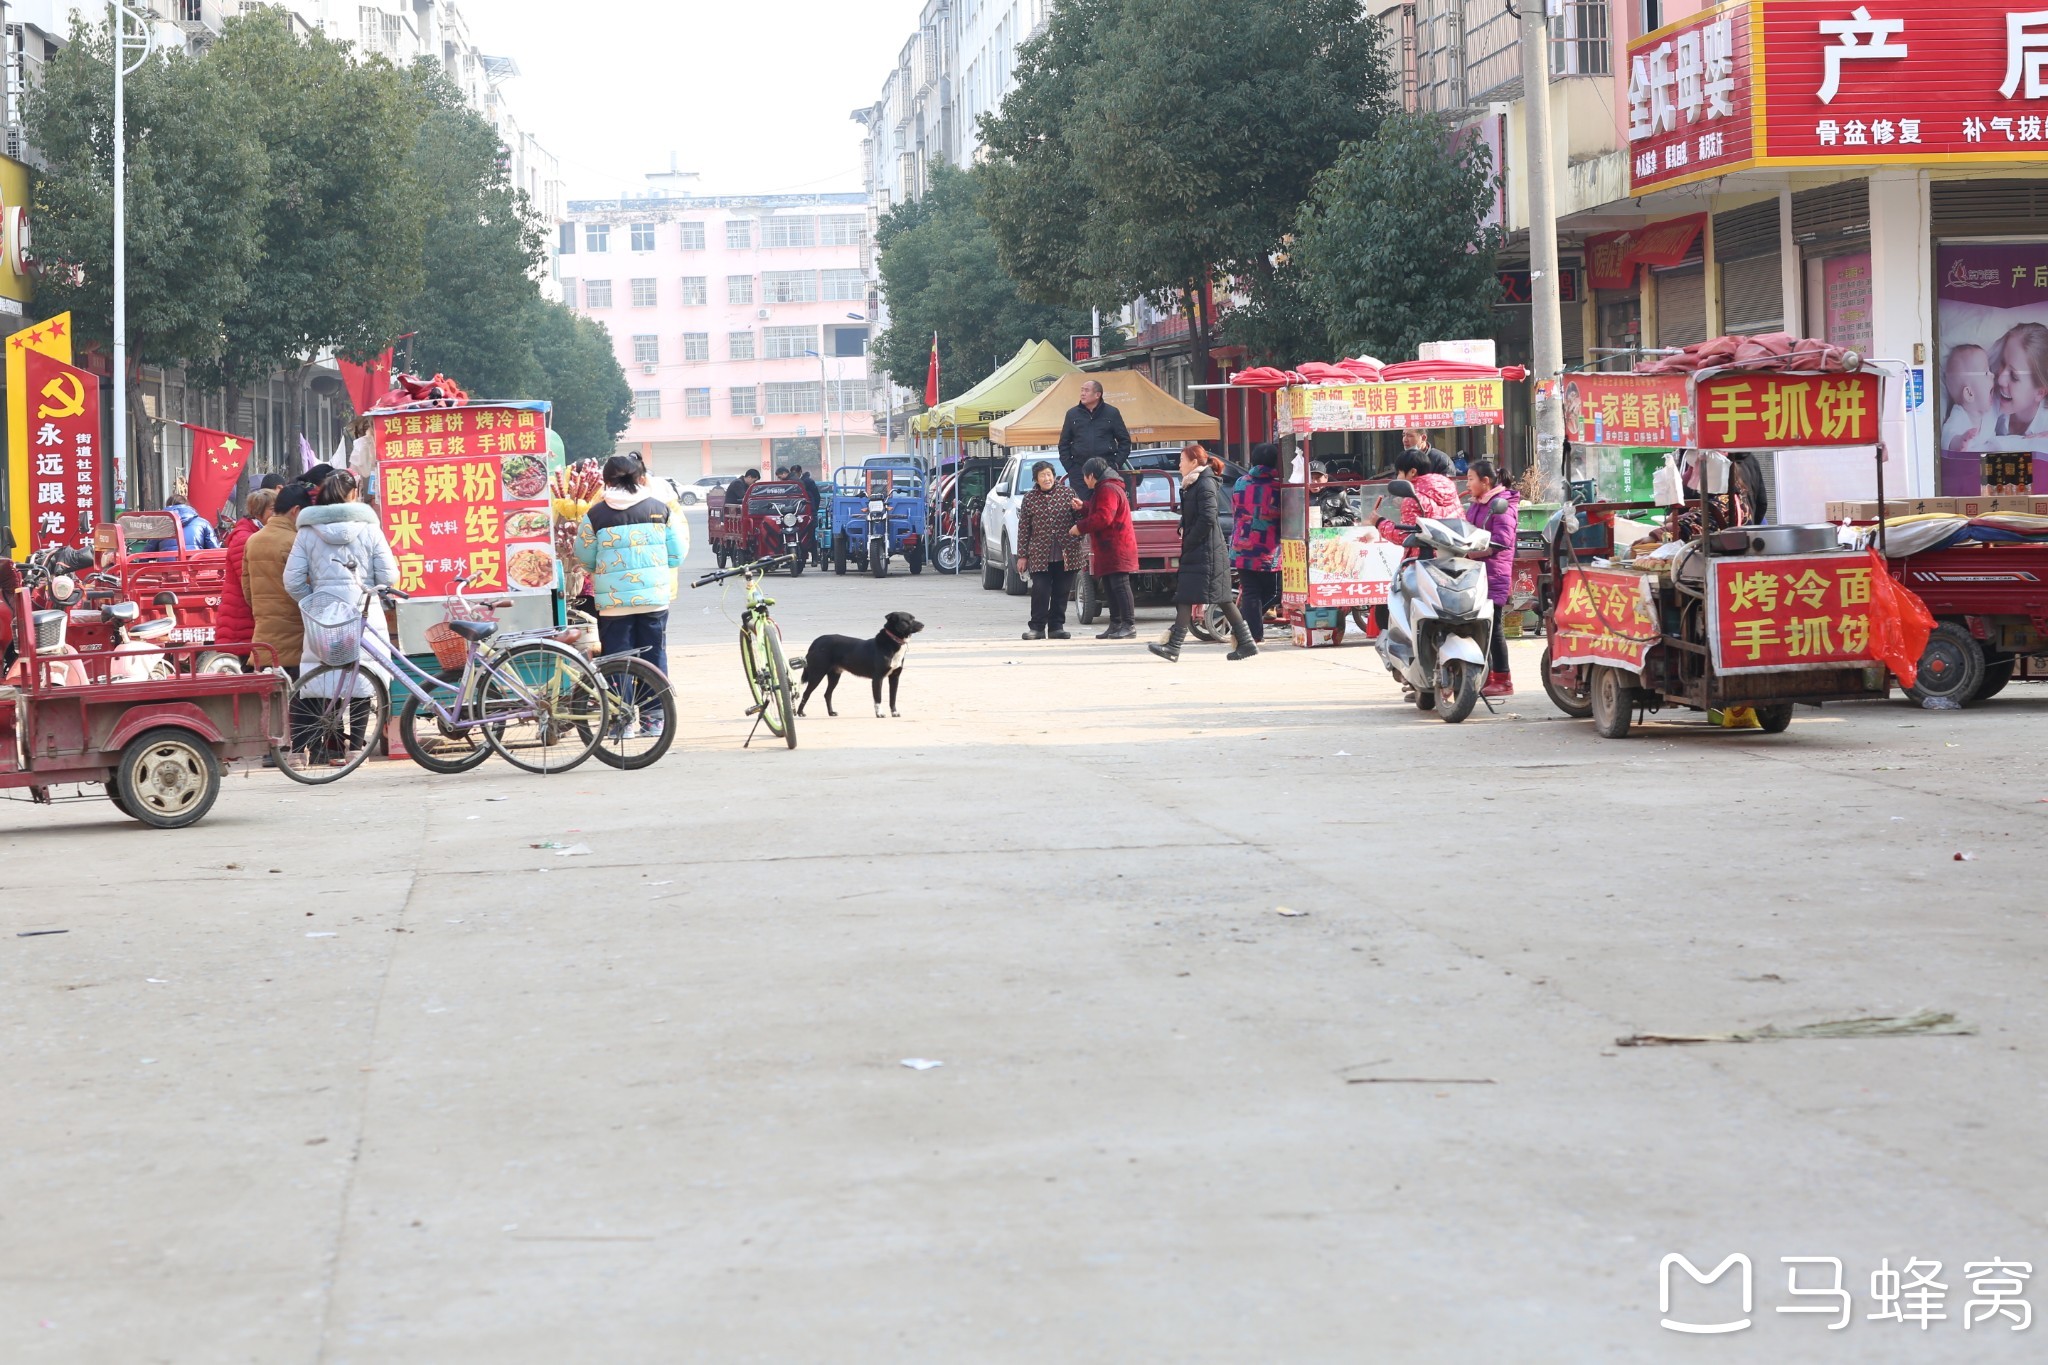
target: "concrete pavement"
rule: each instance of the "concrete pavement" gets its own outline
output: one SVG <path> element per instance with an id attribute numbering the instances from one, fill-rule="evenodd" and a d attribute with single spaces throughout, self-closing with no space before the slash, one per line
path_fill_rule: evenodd
<path id="1" fill-rule="evenodd" d="M 1024 603 L 937 575 L 839 578 L 814 572 L 774 584 L 787 636 L 871 632 L 893 607 L 921 616 L 898 721 L 874 720 L 858 683 L 799 723 L 800 747 L 744 750 L 732 596 L 687 592 L 671 618 L 685 734 L 658 768 L 531 779 L 497 762 L 457 779 L 377 764 L 321 791 L 237 776 L 202 826 L 159 835 L 94 804 L 1 808 L 0 1361 L 45 1362 L 1940 1360 L 2032 1359 L 2039 1327 L 1963 1323 L 1967 1260 L 2048 1261 L 2041 860 L 2048 689 L 2020 686 L 1975 712 L 1927 714 L 1898 703 L 1808 711 L 1777 738 L 1671 723 L 1605 743 L 1543 701 L 1524 645 L 1514 705 L 1453 728 L 1404 706 L 1367 649 L 1273 650 L 1240 665 L 1201 645 L 1171 668 L 1132 644 L 1019 642 Z M 1619 1050 L 1617 1035 L 1784 1025 L 1926 1007 L 1955 1011 L 1977 1035 Z M 1671 1251 L 1707 1269 L 1734 1251 L 1755 1264 L 1753 1326 L 1718 1339 L 1661 1330 L 1657 1262 Z M 1926 1330 L 1868 1319 L 1872 1270 L 1941 1259 L 1949 1317 Z M 1840 1257 L 1854 1322 L 1790 1314 L 1784 1256 Z M 1727 1281 L 1672 1306 L 1714 1321 Z"/>

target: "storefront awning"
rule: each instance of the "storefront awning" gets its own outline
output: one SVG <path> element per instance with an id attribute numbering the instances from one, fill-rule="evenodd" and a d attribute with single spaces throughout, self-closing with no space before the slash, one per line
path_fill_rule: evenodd
<path id="1" fill-rule="evenodd" d="M 1080 384 L 1089 378 L 1103 385 L 1104 400 L 1118 409 L 1135 444 L 1219 439 L 1221 426 L 1216 418 L 1178 401 L 1136 370 L 1115 370 L 1084 375 L 1077 371 L 1063 376 L 1024 407 L 989 426 L 989 440 L 1012 449 L 1056 446 L 1067 413 L 1079 400 Z"/>

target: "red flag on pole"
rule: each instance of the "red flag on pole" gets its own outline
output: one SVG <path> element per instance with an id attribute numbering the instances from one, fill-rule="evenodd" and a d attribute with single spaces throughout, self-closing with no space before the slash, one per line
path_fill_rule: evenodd
<path id="1" fill-rule="evenodd" d="M 182 423 L 193 434 L 193 451 L 188 482 L 189 504 L 208 522 L 217 521 L 252 451 L 253 441 L 223 432 Z"/>
<path id="2" fill-rule="evenodd" d="M 938 333 L 934 332 L 928 365 L 925 389 L 924 401 L 927 408 L 934 407 L 939 403 L 940 367 L 938 345 Z"/>

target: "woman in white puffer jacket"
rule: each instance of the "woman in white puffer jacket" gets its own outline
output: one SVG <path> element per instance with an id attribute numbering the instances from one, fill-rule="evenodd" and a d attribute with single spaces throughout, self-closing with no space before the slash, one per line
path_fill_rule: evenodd
<path id="1" fill-rule="evenodd" d="M 397 563 L 374 510 L 360 501 L 361 485 L 354 473 L 339 471 L 331 474 L 320 487 L 320 503 L 299 513 L 295 540 L 283 572 L 284 589 L 300 604 L 303 616 L 313 604 L 323 609 L 323 619 L 345 603 L 349 610 L 360 611 L 365 595 L 374 588 L 396 586 L 399 580 Z M 372 602 L 365 629 L 389 649 L 390 641 L 381 604 Z M 372 696 L 374 671 L 367 661 L 356 674 L 354 697 L 364 700 Z M 334 696 L 337 691 L 321 689 L 322 679 L 316 679 L 304 689 L 307 696 Z M 312 654 L 310 635 L 305 665 L 308 671 L 319 662 Z M 338 689 L 343 675 L 335 675 L 333 685 Z"/>

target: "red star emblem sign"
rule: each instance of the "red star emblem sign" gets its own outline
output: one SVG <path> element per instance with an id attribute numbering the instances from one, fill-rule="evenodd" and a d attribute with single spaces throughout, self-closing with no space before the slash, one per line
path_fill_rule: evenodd
<path id="1" fill-rule="evenodd" d="M 64 335 L 65 331 L 65 325 L 61 322 L 52 322 L 49 326 L 49 331 L 52 338 Z"/>

